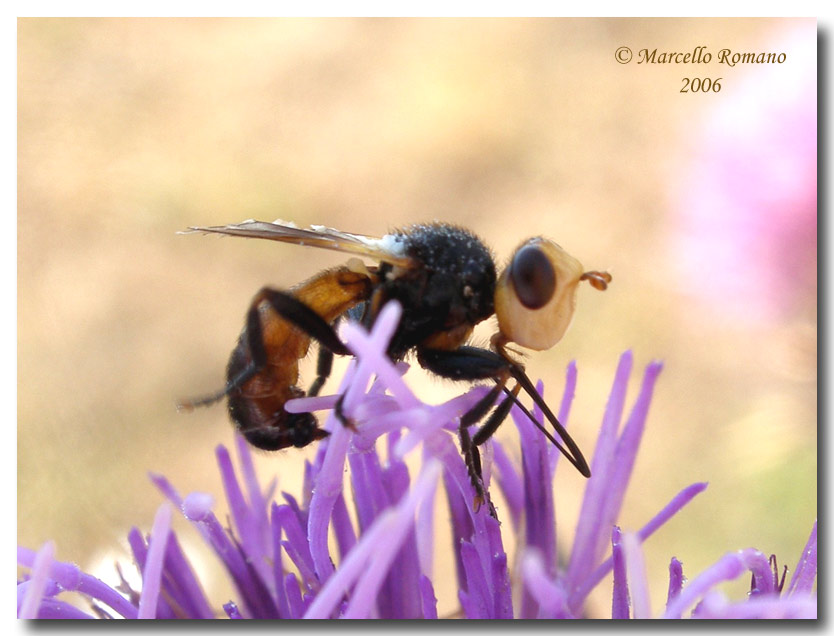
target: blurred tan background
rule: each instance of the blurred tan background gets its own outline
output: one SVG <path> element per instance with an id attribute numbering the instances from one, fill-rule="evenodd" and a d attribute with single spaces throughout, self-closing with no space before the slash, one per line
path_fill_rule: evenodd
<path id="1" fill-rule="evenodd" d="M 690 578 L 729 550 L 755 546 L 793 568 L 816 517 L 816 237 L 815 21 L 811 20 L 406 20 L 22 19 L 18 31 L 18 542 L 33 549 L 53 537 L 59 555 L 114 582 L 113 560 L 126 558 L 124 535 L 132 524 L 147 532 L 161 497 L 145 476 L 149 470 L 166 474 L 183 494 L 198 488 L 223 498 L 212 449 L 233 439 L 223 406 L 182 415 L 173 408 L 176 399 L 217 390 L 251 296 L 265 283 L 286 288 L 343 257 L 270 243 L 175 234 L 186 226 L 281 218 L 377 235 L 410 222 L 438 219 L 465 225 L 483 237 L 503 263 L 520 240 L 539 233 L 553 238 L 590 268 L 611 270 L 615 281 L 604 295 L 583 287 L 573 326 L 559 347 L 530 357 L 529 375 L 543 378 L 557 404 L 566 363 L 576 358 L 580 372 L 570 431 L 590 456 L 618 357 L 628 347 L 636 354 L 630 401 L 645 363 L 656 357 L 665 361 L 621 523 L 636 530 L 686 484 L 709 480 L 710 488 L 645 545 L 655 610 L 665 601 L 668 560 L 676 555 Z M 613 56 L 618 46 L 687 52 L 700 44 L 710 50 L 787 51 L 782 65 L 620 65 Z M 258 457 L 264 483 L 277 472 L 280 488 L 297 494 L 307 449 Z M 563 468 L 556 481 L 561 538 L 572 535 L 584 480 Z M 412 369 L 407 378 L 424 399 L 438 402 L 459 390 Z M 720 93 L 680 94 L 685 77 L 722 77 Z M 453 590 L 440 588 L 441 614 L 456 610 Z M 209 591 L 225 602 L 223 583 L 206 573 Z M 597 595 L 601 615 L 610 615 L 610 589 Z M 184 529 L 186 548 L 199 555 L 199 539 Z M 498 432 L 509 446 L 518 440 L 512 426 Z M 806 123 L 798 132 L 784 122 Z"/>

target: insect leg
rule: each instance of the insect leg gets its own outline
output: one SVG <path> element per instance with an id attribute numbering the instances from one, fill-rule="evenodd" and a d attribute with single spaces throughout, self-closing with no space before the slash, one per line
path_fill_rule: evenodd
<path id="1" fill-rule="evenodd" d="M 327 349 L 331 354 L 347 355 L 351 353 L 341 341 L 332 326 L 306 305 L 289 293 L 265 287 L 260 290 L 253 299 L 247 312 L 245 330 L 241 337 L 246 339 L 249 361 L 227 381 L 226 386 L 221 390 L 208 396 L 184 401 L 178 404 L 179 409 L 190 410 L 198 406 L 210 405 L 237 390 L 263 369 L 267 361 L 267 353 L 264 341 L 259 308 L 262 302 L 266 302 L 282 318 L 320 343 L 322 350 Z M 327 371 L 322 379 L 317 378 L 314 385 L 318 382 L 317 393 L 329 373 L 327 362 L 320 359 L 318 369 Z"/>
<path id="2" fill-rule="evenodd" d="M 464 346 L 453 350 L 444 350 L 418 347 L 418 362 L 425 368 L 435 374 L 445 378 L 454 380 L 471 381 L 490 379 L 504 379 L 509 377 L 509 363 L 499 355 L 489 350 L 475 347 Z"/>
<path id="3" fill-rule="evenodd" d="M 470 481 L 475 491 L 474 508 L 476 512 L 485 501 L 488 505 L 489 509 L 489 513 L 493 518 L 498 519 L 497 514 L 484 485 L 482 475 L 482 469 L 479 450 L 472 442 L 472 440 L 466 427 L 460 425 L 459 433 L 462 455 L 463 455 Z"/>
<path id="4" fill-rule="evenodd" d="M 318 395 L 319 391 L 331 374 L 334 355 L 333 351 L 321 345 L 318 350 L 317 367 L 317 376 L 307 392 L 307 396 L 313 397 Z M 333 322 L 333 329 L 335 329 L 339 319 Z"/>
<path id="5" fill-rule="evenodd" d="M 352 419 L 345 414 L 343 409 L 344 405 L 344 400 L 345 394 L 341 394 L 338 398 L 334 407 L 334 414 L 341 424 L 352 431 L 356 432 L 357 430 L 355 423 Z"/>
<path id="6" fill-rule="evenodd" d="M 324 347 L 319 348 L 317 363 L 317 376 L 307 392 L 307 396 L 313 397 L 318 395 L 321 388 L 331 373 L 334 354 L 328 349 Z"/>
<path id="7" fill-rule="evenodd" d="M 452 351 L 438 350 L 422 348 L 418 350 L 418 360 L 423 367 L 443 377 L 459 380 L 495 379 L 502 387 L 510 375 L 520 385 L 536 404 L 564 442 L 564 446 L 532 416 L 517 398 L 518 388 L 508 391 L 504 389 L 508 395 L 507 399 L 518 405 L 530 420 L 567 458 L 583 476 L 590 477 L 590 469 L 581 451 L 532 384 L 522 367 L 512 362 L 496 352 L 475 347 L 464 346 Z M 488 420 L 488 426 L 496 428 L 501 420 Z M 479 433 L 474 437 L 481 442 L 487 438 Z M 498 408 L 509 410 L 510 406 L 503 403 Z M 479 402 L 473 409 L 484 408 Z"/>
<path id="8" fill-rule="evenodd" d="M 267 301 L 272 309 L 288 322 L 299 329 L 333 353 L 340 355 L 350 355 L 349 349 L 342 343 L 333 327 L 317 313 L 296 297 L 289 293 L 267 288 L 263 288 L 255 298 L 252 305 L 257 306 L 261 300 Z M 263 350 L 263 342 L 258 344 Z"/>
<path id="9" fill-rule="evenodd" d="M 274 291 L 264 288 L 253 299 L 247 312 L 245 329 L 240 339 L 246 338 L 249 355 L 249 361 L 239 371 L 235 371 L 234 376 L 229 378 L 224 388 L 211 395 L 181 402 L 177 405 L 178 409 L 190 410 L 198 406 L 207 406 L 225 397 L 242 386 L 259 372 L 267 362 L 267 355 L 263 340 L 261 321 L 258 307 L 266 291 Z M 238 360 L 234 354 L 230 360 L 229 375 Z"/>
<path id="10" fill-rule="evenodd" d="M 587 478 L 591 476 L 591 471 L 580 449 L 553 413 L 520 366 L 511 363 L 510 368 L 511 375 L 540 408 L 544 416 L 550 423 L 564 442 L 565 447 L 558 443 L 513 395 L 512 400 L 517 404 L 528 417 L 548 438 L 581 474 Z"/>
<path id="11" fill-rule="evenodd" d="M 455 350 L 449 351 L 422 348 L 418 350 L 418 360 L 423 367 L 436 374 L 449 379 L 473 381 L 491 379 L 497 384 L 466 413 L 461 418 L 461 424 L 467 427 L 481 420 L 495 404 L 502 391 L 507 392 L 505 384 L 511 376 L 509 363 L 501 356 L 491 351 L 474 347 L 461 347 Z M 510 398 L 505 398 L 487 421 L 488 433 L 477 432 L 475 446 L 482 444 L 495 430 L 508 413 L 512 403 L 506 404 Z M 516 395 L 519 390 L 517 386 L 513 391 Z"/>
<path id="12" fill-rule="evenodd" d="M 487 439 L 474 444 L 467 428 L 483 418 L 496 402 L 509 376 L 507 372 L 507 362 L 496 354 L 488 350 L 471 347 L 463 347 L 450 351 L 424 348 L 418 348 L 418 361 L 423 367 L 437 375 L 451 379 L 472 381 L 486 379 L 495 379 L 497 385 L 492 389 L 467 412 L 460 418 L 459 433 L 461 444 L 461 449 L 471 481 L 476 493 L 475 504 L 476 509 L 485 501 L 489 504 L 491 516 L 495 516 L 495 511 L 484 486 L 478 445 Z M 497 409 L 505 411 L 499 420 L 492 415 L 488 420 L 488 425 L 495 421 L 494 428 L 504 419 L 509 408 L 502 403 Z"/>
<path id="13" fill-rule="evenodd" d="M 483 425 L 477 432 L 473 438 L 473 443 L 477 446 L 481 445 L 494 434 L 497 429 L 506 418 L 513 404 L 515 403 L 511 396 L 517 396 L 521 385 L 516 384 L 516 386 L 500 404 L 496 408 Z M 507 391 L 503 384 L 497 384 L 496 387 Z"/>
<path id="14" fill-rule="evenodd" d="M 318 376 L 309 390 L 307 395 L 316 395 L 329 375 L 332 368 L 333 354 L 350 355 L 350 351 L 340 340 L 334 328 L 323 319 L 319 315 L 298 299 L 288 293 L 267 289 L 268 295 L 266 299 L 270 305 L 281 317 L 294 325 L 319 343 L 320 347 L 317 368 Z M 351 430 L 355 430 L 355 425 L 342 411 L 343 396 L 340 396 L 335 409 L 335 414 L 342 424 Z"/>

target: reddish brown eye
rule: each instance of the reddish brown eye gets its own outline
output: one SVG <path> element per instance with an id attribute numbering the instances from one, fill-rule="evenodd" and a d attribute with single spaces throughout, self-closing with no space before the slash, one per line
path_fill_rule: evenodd
<path id="1" fill-rule="evenodd" d="M 526 245 L 517 251 L 511 264 L 510 275 L 515 292 L 521 303 L 528 309 L 539 309 L 548 303 L 552 297 L 556 287 L 556 276 L 552 264 L 543 251 L 534 245 Z"/>

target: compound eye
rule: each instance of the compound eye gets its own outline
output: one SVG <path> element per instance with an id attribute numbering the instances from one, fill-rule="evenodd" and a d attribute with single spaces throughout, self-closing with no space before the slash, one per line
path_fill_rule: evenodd
<path id="1" fill-rule="evenodd" d="M 547 255 L 536 245 L 526 245 L 516 252 L 510 267 L 510 278 L 517 297 L 524 307 L 533 310 L 538 309 L 546 305 L 552 298 L 556 288 L 556 275 L 553 265 Z"/>

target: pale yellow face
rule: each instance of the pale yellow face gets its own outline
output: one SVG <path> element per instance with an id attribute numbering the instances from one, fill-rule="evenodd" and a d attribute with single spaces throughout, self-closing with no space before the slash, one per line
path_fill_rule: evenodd
<path id="1" fill-rule="evenodd" d="M 575 293 L 579 282 L 588 278 L 597 289 L 604 289 L 611 276 L 595 272 L 584 272 L 581 263 L 552 241 L 542 238 L 534 238 L 526 241 L 516 250 L 510 263 L 502 273 L 497 285 L 495 297 L 495 307 L 500 333 L 504 340 L 535 350 L 544 350 L 552 347 L 563 337 L 572 320 L 575 304 Z"/>

